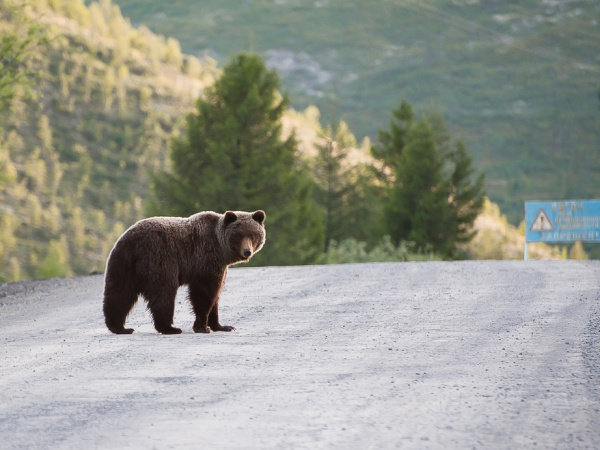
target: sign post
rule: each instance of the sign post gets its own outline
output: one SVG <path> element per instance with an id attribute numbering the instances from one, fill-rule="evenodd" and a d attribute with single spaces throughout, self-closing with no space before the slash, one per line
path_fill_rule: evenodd
<path id="1" fill-rule="evenodd" d="M 600 243 L 600 200 L 569 200 L 567 201 L 537 202 L 525 202 L 525 237 L 524 260 L 528 260 L 528 243 L 533 242 L 559 243 L 584 242 L 595 242 Z"/>

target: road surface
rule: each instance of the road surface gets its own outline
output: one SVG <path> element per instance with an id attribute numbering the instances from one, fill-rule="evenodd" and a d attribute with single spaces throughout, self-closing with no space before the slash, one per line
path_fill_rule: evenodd
<path id="1" fill-rule="evenodd" d="M 127 323 L 137 331 L 132 335 L 111 335 L 104 326 L 101 305 L 103 282 L 102 275 L 0 285 L 0 449 L 184 449 L 208 447 L 261 449 L 498 448 L 600 448 L 600 261 L 520 261 L 396 263 L 232 269 L 220 302 L 221 323 L 237 327 L 233 333 L 194 334 L 184 288 L 179 292 L 174 324 L 184 329 L 181 335 L 165 336 L 155 333 L 143 302 L 138 303 Z"/>

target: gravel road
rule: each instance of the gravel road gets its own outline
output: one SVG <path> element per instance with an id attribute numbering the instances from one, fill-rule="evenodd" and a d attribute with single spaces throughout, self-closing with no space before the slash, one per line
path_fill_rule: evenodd
<path id="1" fill-rule="evenodd" d="M 0 288 L 0 449 L 138 449 L 186 449 L 212 446 L 257 449 L 484 448 L 600 448 L 600 261 L 465 262 L 392 263 L 302 267 L 232 268 L 220 304 L 221 323 L 238 328 L 232 333 L 193 334 L 193 320 L 182 288 L 179 293 L 175 322 L 185 333 L 166 337 L 155 332 L 143 302 L 138 304 L 127 322 L 137 331 L 132 335 L 111 335 L 104 326 L 101 306 L 103 276 L 4 284 Z"/>

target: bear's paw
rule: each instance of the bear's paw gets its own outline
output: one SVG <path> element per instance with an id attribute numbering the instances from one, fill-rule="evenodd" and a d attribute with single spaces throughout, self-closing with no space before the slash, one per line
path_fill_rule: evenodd
<path id="1" fill-rule="evenodd" d="M 194 325 L 193 327 L 193 331 L 197 333 L 210 333 L 212 332 L 211 328 L 206 325 Z"/>

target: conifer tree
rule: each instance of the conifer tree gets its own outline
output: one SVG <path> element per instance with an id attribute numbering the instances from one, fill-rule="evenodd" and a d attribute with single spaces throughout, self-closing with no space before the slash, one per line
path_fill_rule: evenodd
<path id="1" fill-rule="evenodd" d="M 350 149 L 357 147 L 356 139 L 345 122 L 341 121 L 336 127 L 330 125 L 319 131 L 320 142 L 316 145 L 318 153 L 313 162 L 313 171 L 318 187 L 316 191 L 325 227 L 324 250 L 329 251 L 331 241 L 341 242 L 346 239 L 354 239 L 367 244 L 374 244 L 381 239 L 381 209 L 380 186 L 373 182 L 373 167 L 369 164 L 355 163 L 350 160 Z"/>
<path id="2" fill-rule="evenodd" d="M 401 240 L 413 241 L 420 249 L 430 246 L 438 252 L 447 253 L 447 247 L 449 243 L 445 242 L 445 228 L 449 226 L 448 221 L 450 213 L 447 198 L 447 183 L 443 178 L 444 163 L 437 151 L 429 125 L 424 118 L 412 127 L 403 151 L 402 163 L 396 169 L 396 179 L 390 194 L 390 200 L 383 211 L 388 231 L 397 243 Z"/>
<path id="3" fill-rule="evenodd" d="M 372 146 L 371 151 L 374 158 L 381 161 L 386 168 L 393 171 L 400 165 L 409 130 L 414 120 L 414 112 L 412 107 L 406 100 L 402 100 L 401 104 L 397 109 L 392 111 L 392 118 L 390 121 L 390 130 L 380 130 L 378 134 L 378 143 Z"/>
<path id="4" fill-rule="evenodd" d="M 352 238 L 372 246 L 380 243 L 383 235 L 382 212 L 385 195 L 385 190 L 377 180 L 377 171 L 371 164 L 359 163 L 350 170 L 348 182 L 350 186 L 344 200 L 345 207 L 343 223 L 340 224 L 340 239 Z"/>
<path id="5" fill-rule="evenodd" d="M 464 144 L 461 140 L 456 143 L 456 149 L 449 156 L 453 169 L 450 178 L 450 201 L 453 225 L 452 229 L 455 234 L 452 239 L 457 243 L 467 243 L 474 237 L 475 233 L 472 228 L 472 226 L 476 218 L 482 210 L 485 200 L 484 175 L 480 174 L 473 180 L 475 174 L 475 170 L 472 166 L 472 159 L 468 153 Z"/>
<path id="6" fill-rule="evenodd" d="M 348 155 L 349 148 L 356 146 L 356 139 L 350 132 L 346 123 L 340 122 L 335 128 L 331 125 L 319 131 L 320 142 L 316 145 L 318 152 L 315 162 L 315 176 L 319 189 L 319 198 L 324 210 L 325 229 L 324 252 L 328 250 L 331 239 L 340 240 L 343 232 L 341 229 L 348 209 L 346 202 L 349 192 L 352 188 L 351 183 L 351 174 L 352 168 L 346 160 Z"/>
<path id="7" fill-rule="evenodd" d="M 321 249 L 322 237 L 322 224 L 312 197 L 313 184 L 307 166 L 298 158 L 296 141 L 293 135 L 282 141 L 280 119 L 288 104 L 288 97 L 279 95 L 280 81 L 276 72 L 267 70 L 261 58 L 255 55 L 239 54 L 225 67 L 222 75 L 197 103 L 197 112 L 187 115 L 186 135 L 173 141 L 171 147 L 172 172 L 154 176 L 153 189 L 155 200 L 148 206 L 151 214 L 189 215 L 204 210 L 223 212 L 227 210 L 265 210 L 267 214 L 267 243 L 261 253 L 260 261 L 264 264 L 300 264 L 313 261 Z"/>
<path id="8" fill-rule="evenodd" d="M 472 161 L 463 143 L 459 141 L 454 144 L 440 116 L 435 113 L 416 121 L 410 104 L 403 100 L 400 107 L 392 112 L 391 130 L 379 132 L 379 143 L 372 148 L 372 155 L 381 161 L 383 166 L 382 177 L 387 183 L 388 193 L 384 208 L 384 227 L 396 244 L 403 240 L 413 241 L 420 249 L 430 248 L 447 257 L 455 257 L 456 244 L 468 242 L 473 238 L 472 224 L 484 205 L 483 174 L 473 180 L 474 172 Z"/>

